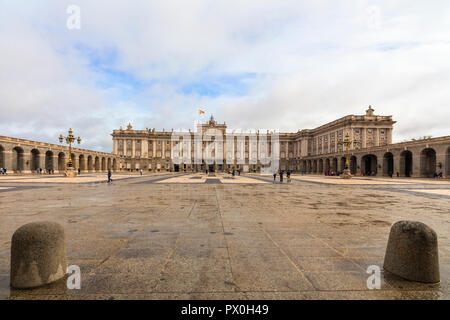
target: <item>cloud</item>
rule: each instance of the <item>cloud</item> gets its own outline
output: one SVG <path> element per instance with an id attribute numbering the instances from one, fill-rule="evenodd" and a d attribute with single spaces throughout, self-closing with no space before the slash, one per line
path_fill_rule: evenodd
<path id="1" fill-rule="evenodd" d="M 52 142 L 70 127 L 83 138 L 83 147 L 110 152 L 112 146 L 110 132 L 131 122 L 135 128 L 192 128 L 200 107 L 234 128 L 272 128 L 294 132 L 300 129 L 315 127 L 348 114 L 362 114 L 370 103 L 376 109 L 376 113 L 393 115 L 395 121 L 394 140 L 429 135 L 448 135 L 449 126 L 442 120 L 450 118 L 449 93 L 445 86 L 450 77 L 448 59 L 450 52 L 450 5 L 445 1 L 436 1 L 431 4 L 418 1 L 289 1 L 260 0 L 215 2 L 198 0 L 190 1 L 75 1 L 81 9 L 81 30 L 66 29 L 68 2 L 48 0 L 38 2 L 16 1 L 2 4 L 0 18 L 0 134 Z"/>

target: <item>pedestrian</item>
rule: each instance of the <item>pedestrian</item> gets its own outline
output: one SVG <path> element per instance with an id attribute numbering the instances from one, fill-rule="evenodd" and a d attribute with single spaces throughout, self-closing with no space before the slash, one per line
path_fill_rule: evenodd
<path id="1" fill-rule="evenodd" d="M 283 171 L 281 170 L 279 174 L 280 176 L 280 181 L 282 184 L 283 180 Z"/>
<path id="2" fill-rule="evenodd" d="M 78 170 L 78 175 L 80 175 L 81 171 L 79 167 Z"/>
<path id="3" fill-rule="evenodd" d="M 290 177 L 291 173 L 289 169 L 287 172 L 287 181 L 288 183 L 291 182 L 291 178 Z"/>
<path id="4" fill-rule="evenodd" d="M 273 174 L 274 181 L 276 181 L 276 177 L 277 173 L 275 171 Z"/>
<path id="5" fill-rule="evenodd" d="M 108 183 L 112 182 L 111 176 L 112 176 L 111 170 L 108 170 L 108 182 L 107 180 Z"/>
<path id="6" fill-rule="evenodd" d="M 140 174 L 142 177 L 143 173 L 143 170 L 141 168 L 140 170 Z"/>
<path id="7" fill-rule="evenodd" d="M 234 178 L 235 174 L 235 170 L 233 168 L 232 173 L 232 178 Z"/>

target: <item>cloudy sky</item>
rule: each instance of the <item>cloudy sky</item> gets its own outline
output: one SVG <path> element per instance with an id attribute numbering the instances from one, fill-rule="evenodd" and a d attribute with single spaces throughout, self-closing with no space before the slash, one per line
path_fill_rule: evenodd
<path id="1" fill-rule="evenodd" d="M 397 122 L 394 132 L 394 142 L 425 135 L 440 136 L 450 134 L 450 6 L 449 0 L 417 1 L 350 1 L 232 0 L 222 1 L 204 0 L 154 1 L 134 0 L 56 1 L 0 0 L 0 135 L 4 135 L 56 143 L 58 135 L 70 127 L 84 139 L 82 147 L 111 152 L 111 131 L 131 122 L 135 129 L 156 128 L 193 128 L 194 121 L 199 119 L 198 108 L 206 111 L 205 120 L 212 112 L 217 120 L 237 129 L 276 129 L 290 131 L 314 127 L 348 114 L 362 114 L 370 103 L 378 114 L 392 115 Z M 72 16 L 66 11 L 71 4 L 80 7 L 81 29 L 69 29 L 66 22 Z"/>

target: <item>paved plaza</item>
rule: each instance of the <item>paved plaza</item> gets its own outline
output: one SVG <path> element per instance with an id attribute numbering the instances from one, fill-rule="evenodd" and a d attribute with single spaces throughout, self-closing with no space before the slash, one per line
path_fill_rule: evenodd
<path id="1" fill-rule="evenodd" d="M 242 174 L 233 178 L 227 174 L 208 174 L 161 173 L 148 175 L 130 174 L 113 174 L 113 183 L 106 183 L 106 174 L 88 174 L 72 179 L 59 176 L 0 176 L 0 299 L 450 299 L 450 184 L 448 180 L 358 177 L 350 180 L 314 175 L 292 175 L 292 183 L 273 181 L 273 177 L 256 174 Z M 81 267 L 81 289 L 68 289 L 64 279 L 50 285 L 30 290 L 12 290 L 9 286 L 11 236 L 16 229 L 27 223 L 37 221 L 55 221 L 65 228 L 68 263 Z M 432 285 L 407 281 L 382 271 L 383 261 L 391 224 L 401 220 L 422 221 L 438 233 L 441 283 Z M 366 269 L 373 264 L 381 267 L 381 289 L 368 290 Z"/>

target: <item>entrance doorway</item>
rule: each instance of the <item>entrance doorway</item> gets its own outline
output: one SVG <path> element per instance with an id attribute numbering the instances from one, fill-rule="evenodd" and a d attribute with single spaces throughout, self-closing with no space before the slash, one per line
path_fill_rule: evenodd
<path id="1" fill-rule="evenodd" d="M 406 177 L 411 177 L 412 172 L 412 168 L 413 162 L 412 155 L 411 151 L 407 150 L 406 150 L 402 152 L 400 156 L 400 175 Z"/>

